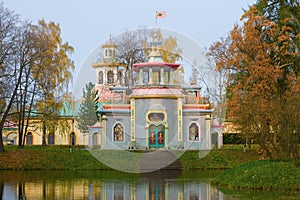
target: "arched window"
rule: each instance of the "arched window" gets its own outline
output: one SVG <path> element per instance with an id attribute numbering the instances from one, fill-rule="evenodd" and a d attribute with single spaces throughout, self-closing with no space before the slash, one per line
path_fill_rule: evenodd
<path id="1" fill-rule="evenodd" d="M 31 132 L 28 132 L 26 136 L 26 144 L 28 145 L 32 145 L 33 143 L 33 136 Z"/>
<path id="2" fill-rule="evenodd" d="M 200 134 L 199 130 L 200 130 L 198 125 L 194 122 L 189 126 L 189 140 L 194 141 L 199 141 L 200 139 Z"/>
<path id="3" fill-rule="evenodd" d="M 120 71 L 118 71 L 117 75 L 117 79 L 120 84 L 122 84 L 122 72 Z"/>
<path id="4" fill-rule="evenodd" d="M 100 70 L 98 80 L 98 84 L 103 84 L 103 72 L 101 71 Z"/>
<path id="5" fill-rule="evenodd" d="M 52 133 L 48 135 L 48 145 L 54 145 L 54 134 Z"/>
<path id="6" fill-rule="evenodd" d="M 123 141 L 124 137 L 124 131 L 123 126 L 119 123 L 118 123 L 114 126 L 113 131 L 114 141 Z"/>
<path id="7" fill-rule="evenodd" d="M 126 70 L 125 72 L 125 76 L 124 83 L 125 81 L 125 86 L 129 86 L 129 70 Z"/>
<path id="8" fill-rule="evenodd" d="M 92 137 L 92 141 L 93 147 L 99 145 L 100 145 L 100 134 L 98 133 L 94 133 Z"/>
<path id="9" fill-rule="evenodd" d="M 106 48 L 105 52 L 105 56 L 107 56 L 108 52 L 107 54 L 108 50 Z"/>
<path id="10" fill-rule="evenodd" d="M 112 51 L 113 50 L 109 49 L 109 54 L 110 58 L 112 55 Z"/>
<path id="11" fill-rule="evenodd" d="M 13 132 L 11 133 L 9 133 L 7 137 L 9 139 L 10 143 L 11 144 L 16 145 L 17 143 L 16 144 L 17 140 L 17 134 Z"/>
<path id="12" fill-rule="evenodd" d="M 113 83 L 114 82 L 113 71 L 111 70 L 107 72 L 107 83 Z"/>
<path id="13" fill-rule="evenodd" d="M 74 132 L 73 131 L 70 135 L 70 145 L 76 145 L 76 136 Z"/>

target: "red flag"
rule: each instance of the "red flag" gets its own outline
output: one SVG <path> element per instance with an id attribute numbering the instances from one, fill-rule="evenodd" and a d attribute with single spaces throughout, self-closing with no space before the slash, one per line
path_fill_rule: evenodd
<path id="1" fill-rule="evenodd" d="M 167 14 L 166 13 L 165 11 L 156 11 L 156 18 L 165 18 Z"/>

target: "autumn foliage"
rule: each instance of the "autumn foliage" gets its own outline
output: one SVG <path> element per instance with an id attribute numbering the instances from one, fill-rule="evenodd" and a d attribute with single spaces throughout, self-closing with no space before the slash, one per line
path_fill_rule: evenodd
<path id="1" fill-rule="evenodd" d="M 228 113 L 227 117 L 232 119 L 235 124 L 239 125 L 241 133 L 245 134 L 248 141 L 253 140 L 259 144 L 264 154 L 273 160 L 278 159 L 288 159 L 292 158 L 299 164 L 300 153 L 299 149 L 300 145 L 300 99 L 299 56 L 299 44 L 300 34 L 294 34 L 292 24 L 290 18 L 281 19 L 279 22 L 272 21 L 263 15 L 262 16 L 254 6 L 242 16 L 243 25 L 235 25 L 227 38 L 217 42 L 211 46 L 209 55 L 215 60 L 216 64 L 217 70 L 226 70 L 229 74 L 227 93 L 228 101 Z"/>
<path id="2" fill-rule="evenodd" d="M 52 134 L 58 127 L 61 127 L 62 133 L 69 128 L 67 123 L 62 123 L 66 120 L 59 120 L 61 112 L 63 111 L 65 101 L 69 99 L 68 85 L 72 78 L 72 74 L 74 67 L 74 63 L 70 57 L 74 50 L 67 42 L 62 42 L 60 25 L 53 22 L 46 23 L 44 20 L 40 20 L 37 25 L 27 21 L 22 21 L 18 16 L 8 9 L 4 7 L 4 3 L 0 3 L 0 81 L 1 85 L 0 94 L 0 152 L 4 152 L 2 136 L 2 132 L 4 128 L 4 122 L 11 121 L 18 125 L 18 144 L 21 149 L 26 141 L 24 140 L 28 130 L 35 130 L 39 125 L 32 123 L 31 118 L 37 118 L 42 121 L 43 137 L 43 144 L 46 144 L 46 134 Z"/>

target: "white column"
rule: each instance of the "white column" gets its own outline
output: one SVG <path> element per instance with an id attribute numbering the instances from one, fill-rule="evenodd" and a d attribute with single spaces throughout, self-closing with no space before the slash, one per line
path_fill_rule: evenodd
<path id="1" fill-rule="evenodd" d="M 139 71 L 139 85 L 143 85 L 143 71 L 141 68 Z"/>
<path id="2" fill-rule="evenodd" d="M 153 84 L 152 79 L 153 74 L 152 69 L 153 68 L 149 68 L 149 84 Z"/>
<path id="3" fill-rule="evenodd" d="M 113 76 L 114 80 L 113 83 L 118 84 L 117 75 L 118 71 L 116 70 L 118 68 L 113 69 Z"/>
<path id="4" fill-rule="evenodd" d="M 173 85 L 173 81 L 174 73 L 175 72 L 171 71 L 169 73 L 170 80 L 169 78 L 169 84 Z"/>
<path id="5" fill-rule="evenodd" d="M 206 114 L 206 119 L 205 117 L 206 125 L 206 139 L 207 145 L 206 145 L 208 149 L 211 149 L 211 122 L 210 124 L 211 120 L 211 116 L 210 114 Z"/>
<path id="6" fill-rule="evenodd" d="M 223 138 L 222 129 L 221 127 L 219 132 L 218 130 L 218 149 L 220 149 L 223 145 Z"/>
<path id="7" fill-rule="evenodd" d="M 88 139 L 88 147 L 91 149 L 93 146 L 93 141 L 92 134 L 92 130 L 93 129 L 89 128 Z"/>
<path id="8" fill-rule="evenodd" d="M 160 70 L 160 84 L 163 85 L 164 83 L 164 70 L 163 66 Z"/>

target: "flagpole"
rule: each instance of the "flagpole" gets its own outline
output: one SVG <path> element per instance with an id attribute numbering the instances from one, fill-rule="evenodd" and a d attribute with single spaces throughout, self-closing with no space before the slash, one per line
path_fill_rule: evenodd
<path id="1" fill-rule="evenodd" d="M 155 22 L 155 29 L 157 26 L 157 18 L 165 18 L 166 16 L 166 11 L 156 11 Z"/>
<path id="2" fill-rule="evenodd" d="M 166 15 L 166 11 L 157 11 L 156 14 L 156 18 L 165 18 L 167 14 Z"/>

